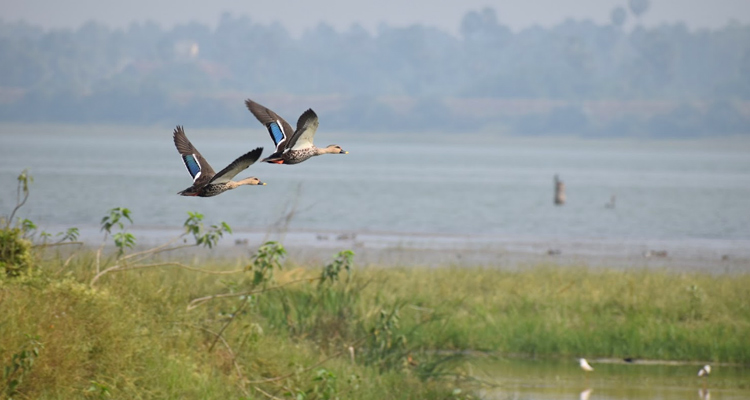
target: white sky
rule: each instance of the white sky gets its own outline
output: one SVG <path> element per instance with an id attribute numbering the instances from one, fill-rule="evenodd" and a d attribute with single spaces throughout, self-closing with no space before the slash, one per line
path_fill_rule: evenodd
<path id="1" fill-rule="evenodd" d="M 456 33 L 463 15 L 470 10 L 477 10 L 487 6 L 495 9 L 501 22 L 515 31 L 536 24 L 549 27 L 569 17 L 580 19 L 588 18 L 601 23 L 608 22 L 611 10 L 618 5 L 627 6 L 627 0 L 463 0 L 459 1 L 431 0 L 321 0 L 314 1 L 296 0 L 118 0 L 0 0 L 0 18 L 7 22 L 22 20 L 47 28 L 76 27 L 89 20 L 105 23 L 111 26 L 123 27 L 134 21 L 154 20 L 167 29 L 176 24 L 197 21 L 215 26 L 222 12 L 228 11 L 235 16 L 246 15 L 256 22 L 267 23 L 279 20 L 294 36 L 323 21 L 341 31 L 356 22 L 373 32 L 381 22 L 397 27 L 418 23 L 436 27 Z M 651 0 L 651 6 L 643 18 L 643 25 L 651 26 L 667 22 L 684 21 L 691 28 L 714 28 L 723 26 L 732 19 L 746 24 L 750 22 L 750 0 Z M 634 24 L 633 18 L 629 18 L 629 24 Z"/>

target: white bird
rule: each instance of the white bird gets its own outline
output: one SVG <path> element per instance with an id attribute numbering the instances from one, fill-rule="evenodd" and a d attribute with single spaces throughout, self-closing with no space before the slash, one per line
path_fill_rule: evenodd
<path id="1" fill-rule="evenodd" d="M 700 377 L 709 375 L 711 371 L 711 366 L 709 365 L 704 365 L 698 372 L 698 376 Z"/>
<path id="2" fill-rule="evenodd" d="M 580 358 L 579 360 L 579 364 L 582 370 L 589 372 L 594 371 L 593 367 L 591 367 L 585 358 Z"/>

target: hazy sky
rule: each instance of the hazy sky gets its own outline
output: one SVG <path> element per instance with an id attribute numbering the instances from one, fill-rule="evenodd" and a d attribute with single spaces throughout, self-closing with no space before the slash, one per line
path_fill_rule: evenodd
<path id="1" fill-rule="evenodd" d="M 588 18 L 600 22 L 608 22 L 611 9 L 619 5 L 626 6 L 628 0 L 463 0 L 459 1 L 421 0 L 334 0 L 303 1 L 287 0 L 221 0 L 201 1 L 167 0 L 0 0 L 0 18 L 6 21 L 24 20 L 47 27 L 78 27 L 84 22 L 92 20 L 123 28 L 133 21 L 153 20 L 168 28 L 176 24 L 194 21 L 215 25 L 221 13 L 227 11 L 236 16 L 247 15 L 257 22 L 280 21 L 294 36 L 324 21 L 341 31 L 356 22 L 373 32 L 381 21 L 393 26 L 402 26 L 418 23 L 457 32 L 460 21 L 465 12 L 489 6 L 495 9 L 501 22 L 517 30 L 536 24 L 550 26 L 570 17 L 578 19 Z M 651 8 L 643 18 L 643 23 L 648 26 L 666 22 L 685 21 L 691 28 L 724 26 L 731 19 L 750 24 L 750 0 L 651 0 Z"/>

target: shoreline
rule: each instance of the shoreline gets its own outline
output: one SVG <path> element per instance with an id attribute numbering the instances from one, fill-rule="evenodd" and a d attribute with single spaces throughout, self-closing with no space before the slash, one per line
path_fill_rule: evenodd
<path id="1" fill-rule="evenodd" d="M 625 269 L 662 269 L 677 272 L 738 273 L 750 272 L 750 240 L 700 239 L 642 239 L 527 237 L 513 237 L 498 235 L 471 235 L 428 233 L 402 233 L 398 232 L 295 230 L 276 232 L 239 229 L 221 239 L 214 249 L 196 248 L 181 250 L 181 255 L 210 259 L 250 257 L 258 246 L 267 241 L 280 241 L 288 251 L 288 261 L 300 264 L 326 264 L 337 251 L 350 250 L 356 252 L 355 261 L 358 266 L 411 267 L 482 267 L 506 269 L 518 269 L 530 266 L 548 265 Z M 143 249 L 158 246 L 182 234 L 182 228 L 137 227 L 128 231 L 136 236 L 138 248 Z M 103 234 L 95 227 L 80 228 L 79 240 L 92 247 L 101 241 Z"/>

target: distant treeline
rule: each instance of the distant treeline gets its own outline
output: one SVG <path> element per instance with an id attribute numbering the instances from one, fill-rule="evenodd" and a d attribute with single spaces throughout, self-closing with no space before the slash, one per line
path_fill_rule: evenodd
<path id="1" fill-rule="evenodd" d="M 356 24 L 341 33 L 322 23 L 295 39 L 278 23 L 256 22 L 249 17 L 222 16 L 215 28 L 193 22 L 166 30 L 151 22 L 116 30 L 92 21 L 74 30 L 46 30 L 23 23 L 0 22 L 0 120 L 22 122 L 121 123 L 208 126 L 244 126 L 255 123 L 241 102 L 249 96 L 284 114 L 292 121 L 309 106 L 321 113 L 321 124 L 330 129 L 366 131 L 498 131 L 522 134 L 569 134 L 603 136 L 698 136 L 722 134 L 750 134 L 750 26 L 733 22 L 717 30 L 690 30 L 683 24 L 623 30 L 624 11 L 614 12 L 611 25 L 569 20 L 551 28 L 534 27 L 515 33 L 499 22 L 494 9 L 487 8 L 464 15 L 458 36 L 428 26 L 393 27 L 382 25 L 374 35 Z"/>

